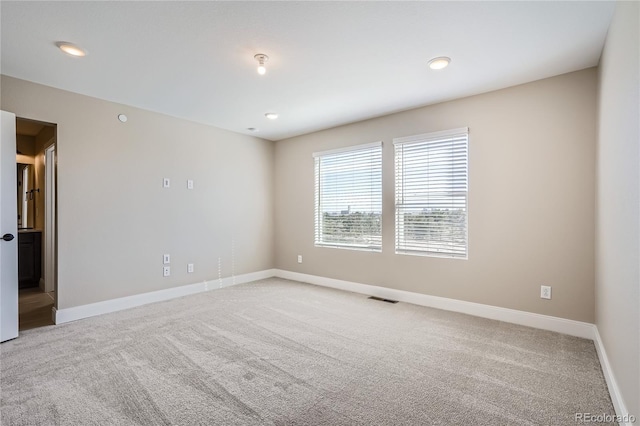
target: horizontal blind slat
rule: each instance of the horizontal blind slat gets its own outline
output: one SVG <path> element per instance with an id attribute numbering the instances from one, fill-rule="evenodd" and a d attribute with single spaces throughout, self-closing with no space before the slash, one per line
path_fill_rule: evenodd
<path id="1" fill-rule="evenodd" d="M 428 133 L 425 140 L 420 140 L 421 135 L 405 138 L 406 142 L 395 142 L 396 210 L 396 252 L 403 253 L 458 257 L 467 257 L 467 202 L 468 168 L 468 134 L 447 135 L 439 138 L 431 138 Z"/>
<path id="2" fill-rule="evenodd" d="M 350 151 L 343 149 L 334 153 L 321 154 L 316 155 L 315 225 L 314 236 L 316 245 L 320 246 L 372 250 L 379 250 L 381 246 L 382 174 L 382 150 L 379 143 L 375 146 L 369 146 L 364 149 L 357 147 Z"/>

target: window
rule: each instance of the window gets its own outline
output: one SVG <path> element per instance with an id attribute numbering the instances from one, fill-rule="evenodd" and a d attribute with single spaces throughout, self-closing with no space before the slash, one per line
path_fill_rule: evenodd
<path id="1" fill-rule="evenodd" d="M 395 214 L 396 232 L 395 244 L 396 254 L 419 254 L 444 257 L 467 258 L 468 142 L 468 127 L 453 130 L 394 139 L 395 159 L 396 210 Z"/>
<path id="2" fill-rule="evenodd" d="M 382 173 L 382 142 L 373 143 L 313 154 L 315 161 L 315 246 L 337 247 L 381 251 Z"/>

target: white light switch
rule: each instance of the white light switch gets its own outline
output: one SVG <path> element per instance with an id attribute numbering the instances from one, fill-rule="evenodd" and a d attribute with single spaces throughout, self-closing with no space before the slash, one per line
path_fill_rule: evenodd
<path id="1" fill-rule="evenodd" d="M 164 178 L 163 181 L 163 188 L 169 188 L 170 186 L 170 179 L 168 178 Z"/>
<path id="2" fill-rule="evenodd" d="M 302 263 L 303 262 L 302 255 L 298 255 L 297 258 L 298 263 Z"/>
<path id="3" fill-rule="evenodd" d="M 163 264 L 170 264 L 170 254 L 164 254 L 163 257 Z"/>
<path id="4" fill-rule="evenodd" d="M 187 272 L 189 273 L 193 273 L 194 271 L 194 265 L 193 263 L 189 263 L 187 266 Z"/>
<path id="5" fill-rule="evenodd" d="M 188 189 L 192 189 L 194 188 L 194 184 L 193 180 L 187 180 L 187 187 Z"/>

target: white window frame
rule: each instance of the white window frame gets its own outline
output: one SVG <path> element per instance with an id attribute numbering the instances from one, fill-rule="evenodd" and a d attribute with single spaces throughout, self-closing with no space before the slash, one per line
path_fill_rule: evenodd
<path id="1" fill-rule="evenodd" d="M 382 141 L 371 143 L 352 146 L 331 150 L 313 153 L 314 163 L 315 196 L 314 217 L 314 246 L 321 247 L 337 248 L 382 252 Z M 377 198 L 371 200 L 371 204 L 370 208 L 379 207 L 379 218 L 380 234 L 375 236 L 376 238 L 371 240 L 367 243 L 359 242 L 332 241 L 326 238 L 324 231 L 324 217 L 325 207 L 322 202 L 328 198 L 328 196 L 323 196 L 323 189 L 322 184 L 323 172 L 328 172 L 332 169 L 322 168 L 323 161 L 329 161 L 334 160 L 345 154 L 354 153 L 354 161 L 362 161 L 359 165 L 367 165 L 367 160 L 357 157 L 367 153 L 365 152 L 370 151 L 375 158 L 370 159 L 372 167 L 377 165 L 379 168 L 379 191 L 373 195 Z M 357 205 L 357 200 L 352 203 L 347 202 L 345 206 Z"/>
<path id="2" fill-rule="evenodd" d="M 469 188 L 468 184 L 469 168 L 469 127 L 460 128 L 393 139 L 394 147 L 395 189 L 395 253 L 400 254 L 461 259 L 468 259 L 468 246 Z M 460 200 L 464 199 L 463 209 L 464 213 L 464 245 L 462 251 L 460 244 L 454 243 L 453 238 L 449 240 L 449 247 L 439 239 L 427 240 L 423 243 L 415 242 L 411 245 L 411 240 L 405 239 L 405 227 L 404 223 L 407 212 L 413 209 L 417 211 L 431 209 L 430 205 L 440 204 L 447 206 L 441 201 L 447 197 L 451 197 L 450 206 L 460 205 Z M 433 150 L 437 145 L 448 141 L 455 145 L 452 149 L 461 149 L 464 145 L 464 162 L 462 167 L 456 159 L 455 172 L 453 157 L 451 161 L 451 170 L 449 174 L 444 176 L 440 173 L 441 178 L 436 182 L 425 178 L 424 183 L 419 181 L 418 169 L 426 167 L 442 167 L 442 164 L 434 164 L 436 160 L 429 159 L 417 160 L 415 156 L 409 159 L 410 151 L 427 153 L 431 144 Z M 408 201 L 411 190 L 424 192 L 427 199 L 431 199 L 431 194 L 440 201 L 431 203 L 426 201 Z M 442 185 L 450 185 L 457 186 L 448 191 L 442 189 Z M 430 183 L 438 188 L 430 189 Z M 406 179 L 411 179 L 412 183 L 406 183 Z M 414 167 L 412 176 L 412 171 L 406 169 Z M 420 227 L 426 228 L 421 223 Z M 464 142 L 459 141 L 464 138 Z"/>

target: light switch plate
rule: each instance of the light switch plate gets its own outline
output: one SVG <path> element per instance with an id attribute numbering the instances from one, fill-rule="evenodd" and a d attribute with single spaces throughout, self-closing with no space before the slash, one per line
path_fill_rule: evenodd
<path id="1" fill-rule="evenodd" d="M 168 178 L 163 178 L 163 188 L 170 188 L 170 179 Z"/>
<path id="2" fill-rule="evenodd" d="M 189 273 L 193 273 L 194 271 L 194 265 L 193 263 L 189 263 L 187 266 L 187 272 Z"/>
<path id="3" fill-rule="evenodd" d="M 187 188 L 189 189 L 193 189 L 194 187 L 194 181 L 192 180 L 187 180 Z"/>
<path id="4" fill-rule="evenodd" d="M 163 264 L 170 264 L 170 254 L 164 254 L 163 257 Z"/>

